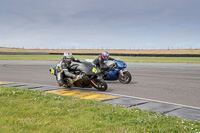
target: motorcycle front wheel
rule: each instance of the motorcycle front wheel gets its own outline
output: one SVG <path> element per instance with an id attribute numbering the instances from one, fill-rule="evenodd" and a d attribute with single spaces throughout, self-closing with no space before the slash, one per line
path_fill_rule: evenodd
<path id="1" fill-rule="evenodd" d="M 92 86 L 99 91 L 103 91 L 107 90 L 107 86 L 108 87 L 106 82 L 104 80 L 100 79 L 92 79 L 91 82 Z"/>
<path id="2" fill-rule="evenodd" d="M 122 73 L 124 74 L 123 75 L 119 74 L 119 81 L 124 84 L 128 84 L 131 80 L 132 78 L 131 74 L 127 71 L 126 71 Z"/>

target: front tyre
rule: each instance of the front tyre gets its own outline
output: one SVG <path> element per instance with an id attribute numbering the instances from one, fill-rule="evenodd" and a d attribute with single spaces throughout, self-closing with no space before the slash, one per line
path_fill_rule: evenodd
<path id="1" fill-rule="evenodd" d="M 120 74 L 119 75 L 119 81 L 124 84 L 127 84 L 131 81 L 132 77 L 129 71 L 126 71 Z"/>
<path id="2" fill-rule="evenodd" d="M 102 79 L 92 79 L 91 82 L 92 86 L 98 90 L 99 91 L 103 91 L 107 90 L 107 86 L 108 87 L 106 82 Z"/>

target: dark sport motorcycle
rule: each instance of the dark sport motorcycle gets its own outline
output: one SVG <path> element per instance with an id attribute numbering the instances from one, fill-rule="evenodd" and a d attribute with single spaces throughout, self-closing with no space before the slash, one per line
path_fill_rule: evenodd
<path id="1" fill-rule="evenodd" d="M 71 86 L 80 87 L 91 87 L 91 86 L 100 91 L 105 91 L 107 88 L 107 84 L 103 79 L 99 79 L 98 76 L 99 72 L 100 72 L 92 63 L 84 61 L 79 62 L 81 63 L 73 62 L 72 61 L 71 67 L 70 65 L 69 72 L 70 72 L 77 75 L 83 75 L 83 78 L 78 80 L 70 79 L 72 78 L 66 77 L 64 74 L 64 81 L 65 87 L 66 87 L 70 88 Z M 49 70 L 52 74 L 56 76 L 57 79 L 56 72 L 56 65 L 54 66 L 52 66 Z"/>

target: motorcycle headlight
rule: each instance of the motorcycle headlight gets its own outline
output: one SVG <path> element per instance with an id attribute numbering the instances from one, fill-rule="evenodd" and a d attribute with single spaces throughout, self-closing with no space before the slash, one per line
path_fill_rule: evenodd
<path id="1" fill-rule="evenodd" d="M 127 65 L 128 64 L 124 63 L 124 66 L 127 67 Z"/>

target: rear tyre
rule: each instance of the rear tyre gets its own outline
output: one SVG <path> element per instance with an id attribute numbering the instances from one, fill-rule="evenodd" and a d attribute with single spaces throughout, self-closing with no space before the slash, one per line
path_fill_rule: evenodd
<path id="1" fill-rule="evenodd" d="M 92 79 L 91 82 L 92 86 L 99 91 L 103 91 L 107 90 L 107 86 L 108 87 L 106 82 L 102 79 Z"/>
<path id="2" fill-rule="evenodd" d="M 123 76 L 121 75 L 119 75 L 119 81 L 124 84 L 128 84 L 130 82 L 132 78 L 131 74 L 127 71 L 125 71 L 124 73 L 123 71 Z"/>

